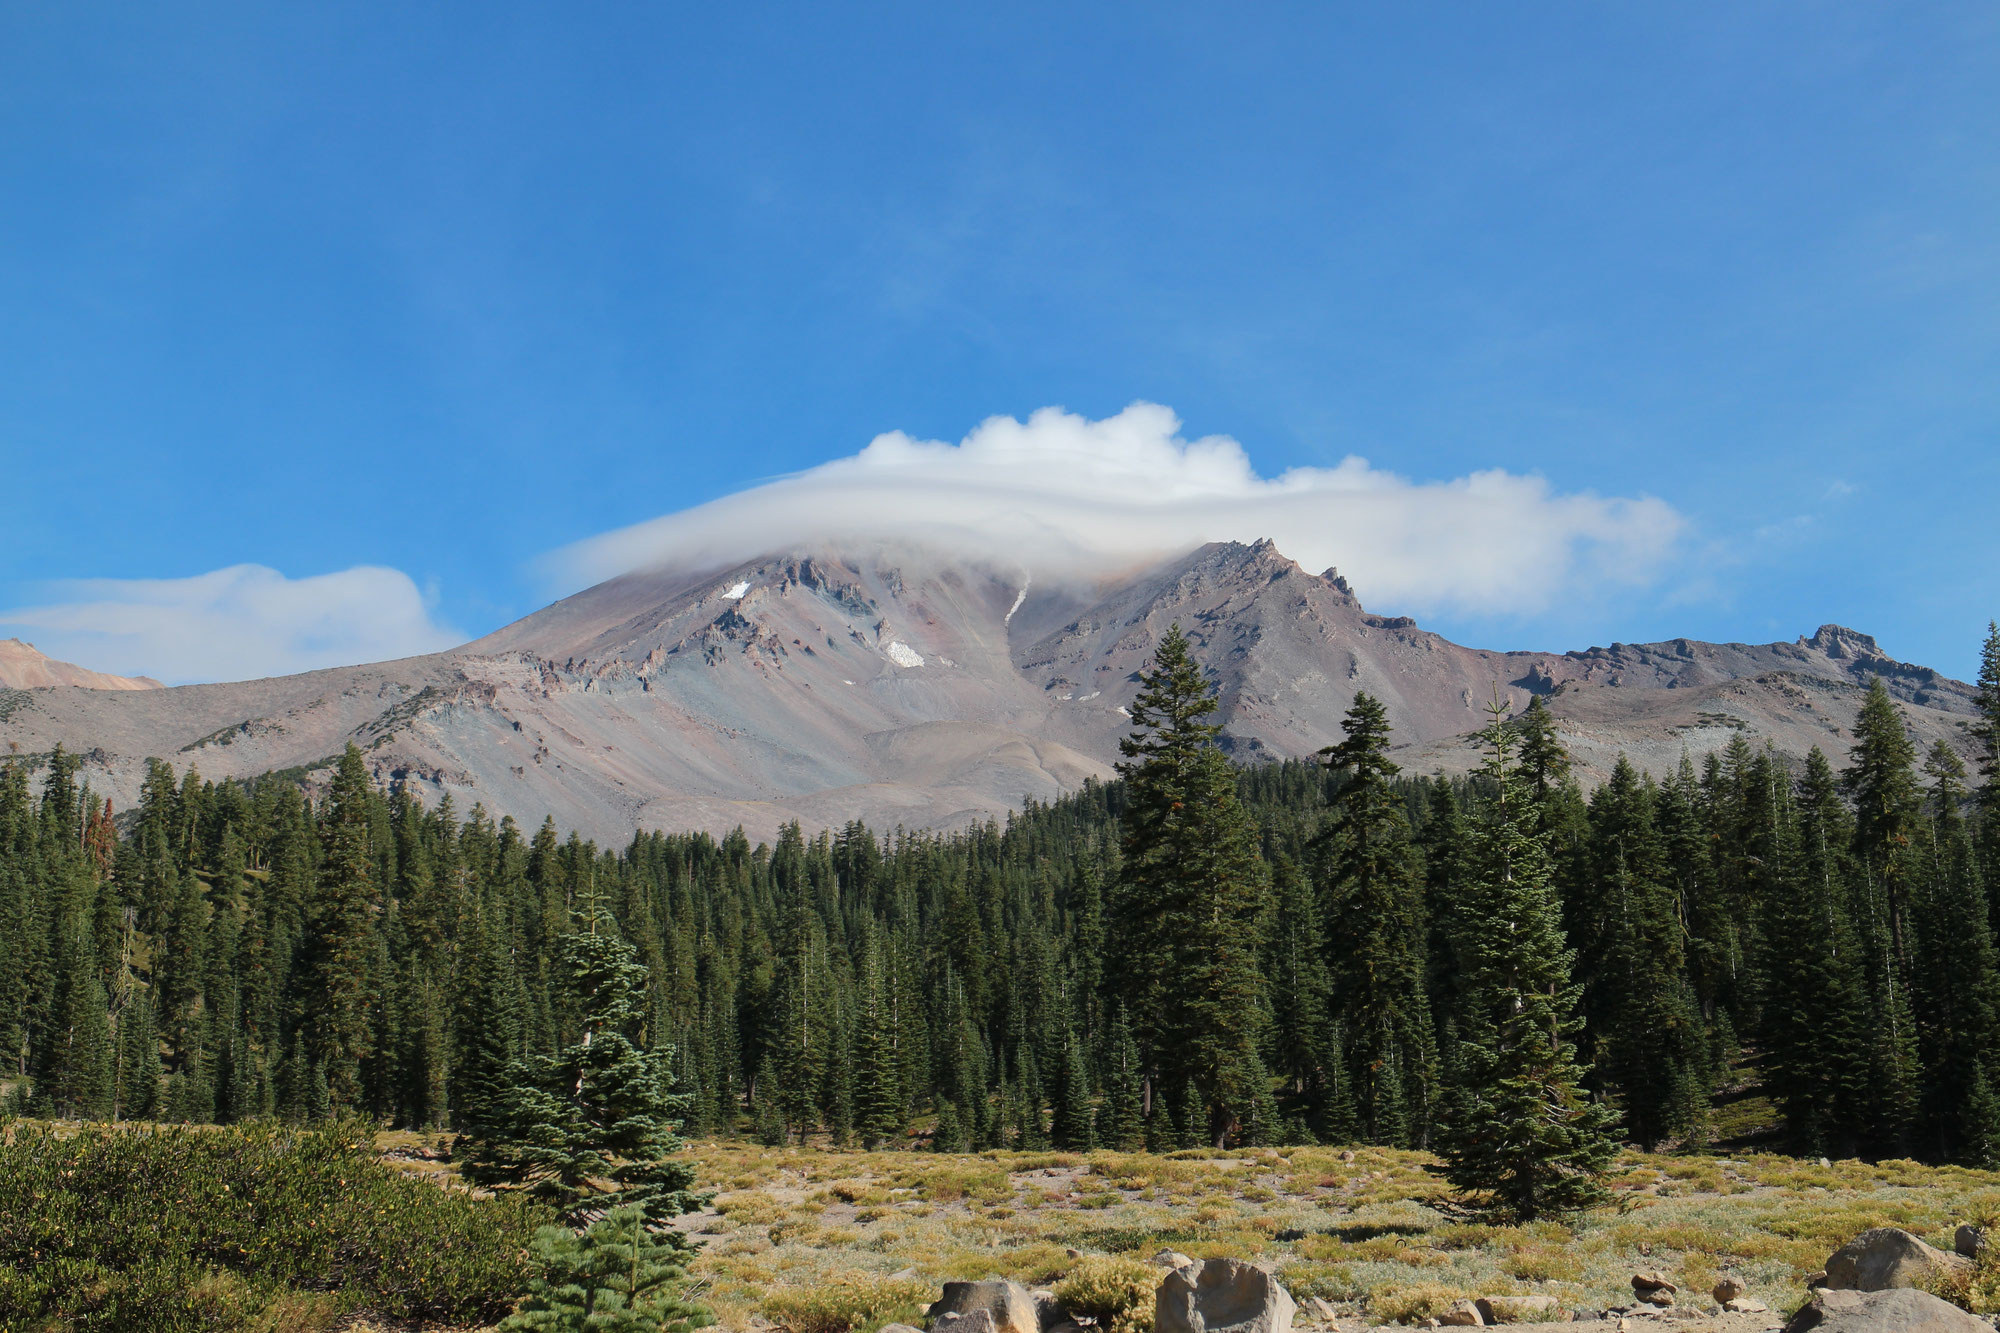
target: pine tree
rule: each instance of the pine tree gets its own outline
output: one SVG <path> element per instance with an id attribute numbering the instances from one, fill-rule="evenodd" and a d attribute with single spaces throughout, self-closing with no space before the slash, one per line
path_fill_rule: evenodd
<path id="1" fill-rule="evenodd" d="M 1497 792 L 1477 831 L 1466 915 L 1476 928 L 1466 962 L 1468 999 L 1456 1062 L 1464 1082 L 1449 1093 L 1438 1135 L 1445 1177 L 1456 1187 L 1462 1205 L 1479 1215 L 1521 1221 L 1582 1211 L 1605 1200 L 1603 1174 L 1617 1148 L 1610 1134 L 1613 1114 L 1585 1097 L 1569 1036 L 1577 995 L 1569 977 L 1570 955 L 1562 942 L 1546 835 L 1538 830 L 1524 775 L 1514 762 L 1505 708 L 1496 702 L 1482 738 L 1488 752 L 1482 775 Z"/>
<path id="2" fill-rule="evenodd" d="M 1873 679 L 1855 721 L 1855 740 L 1842 784 L 1854 807 L 1853 851 L 1859 870 L 1854 909 L 1873 1007 L 1871 1026 L 1875 1063 L 1870 1151 L 1887 1154 L 1908 1151 L 1908 1136 L 1920 1113 L 1922 1077 L 1911 990 L 1909 903 L 1917 875 L 1922 811 L 1914 770 L 1915 747 L 1880 677 Z"/>
<path id="3" fill-rule="evenodd" d="M 1391 731 L 1383 705 L 1365 692 L 1357 694 L 1343 721 L 1345 740 L 1320 752 L 1330 770 L 1347 778 L 1335 799 L 1325 875 L 1326 932 L 1339 965 L 1332 967 L 1334 1015 L 1345 1037 L 1350 1085 L 1363 1136 L 1372 1142 L 1406 1146 L 1427 1138 L 1434 1071 L 1430 1012 L 1426 993 L 1421 871 L 1400 796 L 1391 785 L 1400 768 L 1387 757 Z"/>
<path id="4" fill-rule="evenodd" d="M 521 1309 L 498 1327 L 518 1333 L 682 1333 L 715 1323 L 711 1313 L 682 1295 L 693 1246 L 678 1231 L 654 1229 L 643 1207 L 628 1205 L 615 1208 L 580 1233 L 561 1227 L 546 1227 L 537 1232 L 532 1255 L 545 1271 L 531 1280 L 530 1292 Z"/>
<path id="5" fill-rule="evenodd" d="M 1869 1048 L 1870 1014 L 1860 948 L 1851 915 L 1847 848 L 1852 838 L 1835 776 L 1823 753 L 1815 746 L 1798 781 L 1796 799 L 1784 805 L 1775 892 L 1764 908 L 1761 1025 L 1765 1079 L 1794 1149 L 1813 1155 L 1851 1156 L 1858 1151 L 1866 1135 L 1872 1071 Z"/>
<path id="6" fill-rule="evenodd" d="M 115 1057 L 104 988 L 98 977 L 96 955 L 79 941 L 73 942 L 67 964 L 62 996 L 58 1004 L 55 1036 L 56 1058 L 47 1080 L 48 1092 L 60 1114 L 86 1120 L 110 1120 L 116 1102 Z"/>
<path id="7" fill-rule="evenodd" d="M 1133 1151 L 1143 1146 L 1145 1134 L 1143 1073 L 1138 1049 L 1125 1018 L 1123 1008 L 1114 1009 L 1108 1036 L 1105 1080 L 1106 1098 L 1097 1136 L 1100 1146 L 1123 1151 Z"/>
<path id="8" fill-rule="evenodd" d="M 137 991 L 126 1006 L 118 1022 L 117 1119 L 148 1120 L 153 1118 L 158 1106 L 162 1073 L 158 1039 L 149 991 Z"/>
<path id="9" fill-rule="evenodd" d="M 2000 969 L 1990 935 L 1984 929 L 1985 901 L 1979 885 L 1972 846 L 1962 815 L 1965 769 L 1955 752 L 1941 739 L 1928 754 L 1926 769 L 1931 779 L 1931 814 L 1912 906 L 1915 963 L 1912 996 L 1920 1063 L 1925 1072 L 1923 1116 L 1929 1151 L 1947 1159 L 1963 1160 L 1968 1150 L 1960 1135 L 1967 1125 L 1973 1073 L 1987 1054 L 2000 1049 Z"/>
<path id="10" fill-rule="evenodd" d="M 1220 727 L 1202 720 L 1219 706 L 1177 624 L 1163 638 L 1130 710 L 1136 730 L 1120 744 L 1128 790 L 1121 879 L 1112 914 L 1120 947 L 1124 997 L 1146 1068 L 1178 1094 L 1186 1084 L 1195 1089 L 1182 1131 L 1219 1146 L 1240 1135 L 1256 1104 L 1270 1096 L 1259 1052 L 1264 1001 L 1258 954 L 1268 888 L 1253 829 L 1238 800 L 1234 772 L 1214 741 Z"/>
<path id="11" fill-rule="evenodd" d="M 518 1075 L 495 1125 L 477 1126 L 463 1138 L 466 1176 L 481 1185 L 524 1191 L 551 1204 L 572 1227 L 627 1204 L 639 1206 L 649 1222 L 660 1223 L 701 1206 L 689 1165 L 673 1157 L 684 1145 L 675 1133 L 686 1099 L 670 1091 L 670 1051 L 640 1049 L 633 1040 L 644 1009 L 645 977 L 631 946 L 611 933 L 610 922 L 589 914 L 587 929 L 562 936 L 559 954 L 568 1002 L 580 1018 L 580 1037 L 553 1056 L 536 1056 Z"/>
<path id="12" fill-rule="evenodd" d="M 1585 1012 L 1599 1025 L 1598 1072 L 1616 1092 L 1627 1132 L 1649 1152 L 1665 1138 L 1686 1134 L 1700 1125 L 1707 1100 L 1703 1077 L 1703 1037 L 1685 970 L 1682 925 L 1666 868 L 1664 846 L 1655 823 L 1652 791 L 1622 755 L 1591 803 L 1595 937 L 1600 949 L 1583 990 Z"/>
<path id="13" fill-rule="evenodd" d="M 1073 1031 L 1063 1039 L 1049 1138 L 1053 1147 L 1067 1151 L 1089 1152 L 1097 1146 L 1086 1063 Z"/>
<path id="14" fill-rule="evenodd" d="M 322 854 L 309 948 L 314 964 L 314 993 L 308 1012 L 314 1062 L 324 1067 L 333 1107 L 341 1110 L 362 1105 L 361 1063 L 373 1055 L 377 988 L 372 977 L 380 899 L 372 825 L 369 779 L 358 747 L 348 744 L 333 781 L 322 831 Z"/>
<path id="15" fill-rule="evenodd" d="M 902 1085 L 902 1070 L 898 1058 L 895 1010 L 883 941 L 872 930 L 864 942 L 856 1021 L 854 1062 L 857 1074 L 855 1093 L 856 1124 L 865 1146 L 872 1151 L 901 1134 L 907 1119 L 907 1102 Z"/>
<path id="16" fill-rule="evenodd" d="M 1324 1135 L 1335 1090 L 1345 1088 L 1344 1059 L 1331 1013 L 1331 985 L 1320 910 L 1309 882 L 1293 857 L 1280 853 L 1273 858 L 1275 908 L 1269 971 L 1274 991 L 1284 999 L 1275 1008 L 1273 1031 L 1276 1070 L 1302 1121 Z M 1351 1122 L 1342 1128 L 1351 1134 Z"/>
<path id="17" fill-rule="evenodd" d="M 1989 621 L 1988 633 L 1982 647 L 1976 699 L 1978 718 L 1974 731 L 1981 782 L 1976 795 L 1979 820 L 1977 839 L 1984 882 L 1987 890 L 1988 924 L 1996 939 L 2000 943 L 2000 623 Z"/>

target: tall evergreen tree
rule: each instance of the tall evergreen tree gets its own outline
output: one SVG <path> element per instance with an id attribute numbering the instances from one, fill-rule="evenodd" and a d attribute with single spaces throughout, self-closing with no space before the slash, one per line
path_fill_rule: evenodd
<path id="1" fill-rule="evenodd" d="M 1765 1075 L 1793 1148 L 1816 1155 L 1852 1156 L 1866 1140 L 1874 1069 L 1869 1040 L 1870 1015 L 1861 950 L 1850 911 L 1849 822 L 1830 763 L 1816 746 L 1810 753 L 1793 802 L 1786 803 L 1776 895 L 1765 907 L 1761 1041 L 1765 1052 Z"/>
<path id="2" fill-rule="evenodd" d="M 1201 1124 L 1194 1132 L 1219 1145 L 1239 1136 L 1270 1094 L 1260 1050 L 1263 978 L 1257 965 L 1268 888 L 1254 830 L 1238 801 L 1234 772 L 1214 741 L 1221 728 L 1203 720 L 1219 706 L 1177 624 L 1163 637 L 1130 710 L 1136 730 L 1121 743 L 1121 771 L 1128 781 L 1122 875 L 1112 913 L 1121 947 L 1125 999 L 1149 1074 L 1176 1090 L 1191 1085 L 1198 1103 L 1184 1113 Z"/>
<path id="3" fill-rule="evenodd" d="M 1582 1211 L 1605 1200 L 1604 1172 L 1615 1152 L 1612 1112 L 1586 1098 L 1570 1037 L 1577 994 L 1568 974 L 1572 959 L 1562 940 L 1546 835 L 1537 828 L 1528 785 L 1514 759 L 1505 708 L 1496 702 L 1482 738 L 1488 752 L 1482 774 L 1497 794 L 1476 831 L 1467 915 L 1477 925 L 1465 959 L 1467 1000 L 1456 1064 L 1463 1082 L 1448 1094 L 1438 1137 L 1444 1173 L 1466 1207 L 1482 1215 L 1522 1221 Z"/>
<path id="4" fill-rule="evenodd" d="M 1597 1071 L 1615 1092 L 1628 1133 L 1649 1152 L 1666 1138 L 1688 1134 L 1701 1124 L 1707 1103 L 1702 1033 L 1685 965 L 1683 928 L 1666 865 L 1666 849 L 1655 822 L 1653 791 L 1622 756 L 1591 804 L 1593 866 L 1590 877 L 1594 906 L 1591 936 L 1598 950 L 1583 988 L 1584 1009 L 1598 1024 Z"/>
<path id="5" fill-rule="evenodd" d="M 317 890 L 310 917 L 314 993 L 307 1009 L 313 1061 L 324 1068 L 334 1108 L 355 1108 L 363 1104 L 362 1063 L 373 1055 L 377 986 L 373 975 L 381 904 L 373 833 L 370 783 L 359 749 L 350 742 L 336 770 L 322 827 L 322 854 Z"/>
<path id="6" fill-rule="evenodd" d="M 1332 968 L 1334 1017 L 1345 1037 L 1350 1086 L 1362 1134 L 1370 1141 L 1404 1146 L 1427 1140 L 1436 1067 L 1426 989 L 1421 868 L 1399 792 L 1391 784 L 1401 769 L 1387 757 L 1391 729 L 1380 701 L 1358 692 L 1344 719 L 1345 740 L 1321 752 L 1330 770 L 1346 779 L 1334 798 L 1325 869 L 1326 932 L 1336 964 Z"/>

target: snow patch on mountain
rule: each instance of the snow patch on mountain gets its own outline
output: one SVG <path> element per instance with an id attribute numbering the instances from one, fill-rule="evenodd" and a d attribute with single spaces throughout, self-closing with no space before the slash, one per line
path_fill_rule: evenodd
<path id="1" fill-rule="evenodd" d="M 885 655 L 898 666 L 909 668 L 920 667 L 926 663 L 923 656 L 899 640 L 892 640 L 884 650 Z"/>

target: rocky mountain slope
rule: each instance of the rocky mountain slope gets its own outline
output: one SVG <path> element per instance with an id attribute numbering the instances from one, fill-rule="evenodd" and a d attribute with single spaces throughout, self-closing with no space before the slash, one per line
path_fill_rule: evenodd
<path id="1" fill-rule="evenodd" d="M 1586 776 L 1602 775 L 1622 750 L 1654 772 L 1743 736 L 1797 757 L 1816 744 L 1838 757 L 1869 678 L 1885 679 L 1921 740 L 1963 738 L 1973 705 L 1970 686 L 1887 657 L 1869 636 L 1830 626 L 1788 645 L 1717 645 L 1684 640 L 1565 653 L 1497 653 L 1457 646 L 1405 619 L 1368 614 L 1335 572 L 1307 573 L 1268 544 L 1216 544 L 1100 587 L 1057 586 L 921 550 L 795 551 L 701 574 L 638 572 L 596 586 L 457 650 L 421 658 L 241 683 L 123 692 L 59 685 L 0 694 L 0 739 L 31 755 L 61 743 L 87 752 L 87 777 L 129 806 L 149 755 L 220 778 L 323 765 L 354 739 L 377 775 L 535 824 L 546 814 L 597 838 L 623 842 L 635 827 L 746 829 L 762 837 L 793 817 L 814 828 L 861 818 L 875 826 L 950 827 L 1054 796 L 1111 771 L 1138 673 L 1169 623 L 1180 622 L 1220 688 L 1227 743 L 1242 760 L 1310 754 L 1340 738 L 1339 719 L 1358 689 L 1385 700 L 1410 771 L 1463 771 L 1478 760 L 1469 739 L 1495 691 L 1515 709 L 1547 696 Z"/>
<path id="2" fill-rule="evenodd" d="M 99 690 L 156 690 L 164 688 L 162 683 L 149 677 L 126 677 L 102 673 L 47 657 L 30 644 L 16 638 L 0 640 L 0 689 L 23 690 L 59 686 L 70 686 Z"/>

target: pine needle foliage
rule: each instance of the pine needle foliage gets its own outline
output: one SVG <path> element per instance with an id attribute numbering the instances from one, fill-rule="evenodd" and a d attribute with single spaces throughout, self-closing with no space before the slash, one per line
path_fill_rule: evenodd
<path id="1" fill-rule="evenodd" d="M 1580 1212 L 1606 1201 L 1604 1174 L 1616 1151 L 1613 1112 L 1587 1098 L 1571 1040 L 1578 991 L 1569 979 L 1572 956 L 1563 941 L 1545 834 L 1536 829 L 1524 775 L 1514 760 L 1505 707 L 1496 701 L 1482 739 L 1488 755 L 1482 773 L 1498 792 L 1477 829 L 1462 956 L 1467 996 L 1454 1061 L 1462 1081 L 1447 1100 L 1438 1140 L 1443 1175 L 1457 1188 L 1460 1207 L 1483 1218 L 1519 1222 Z"/>
<path id="2" fill-rule="evenodd" d="M 503 1333 L 685 1333 L 714 1323 L 713 1315 L 681 1295 L 686 1276 L 687 1250 L 672 1242 L 672 1234 L 650 1230 L 643 1207 L 627 1205 L 613 1209 L 579 1234 L 563 1227 L 544 1227 L 537 1232 L 532 1252 L 543 1273 L 531 1280 L 530 1293 L 518 1311 L 499 1325 Z"/>
<path id="3" fill-rule="evenodd" d="M 670 1047 L 641 1048 L 634 1040 L 642 1018 L 646 976 L 631 946 L 591 920 L 591 929 L 562 936 L 561 951 L 568 995 L 582 1019 L 580 1035 L 556 1054 L 514 1066 L 516 1084 L 499 1096 L 490 1121 L 459 1139 L 465 1174 L 476 1183 L 498 1189 L 519 1190 L 548 1203 L 573 1227 L 585 1226 L 615 1209 L 634 1205 L 654 1224 L 702 1206 L 689 1165 L 672 1157 L 685 1145 L 676 1132 L 688 1099 L 672 1090 Z"/>

